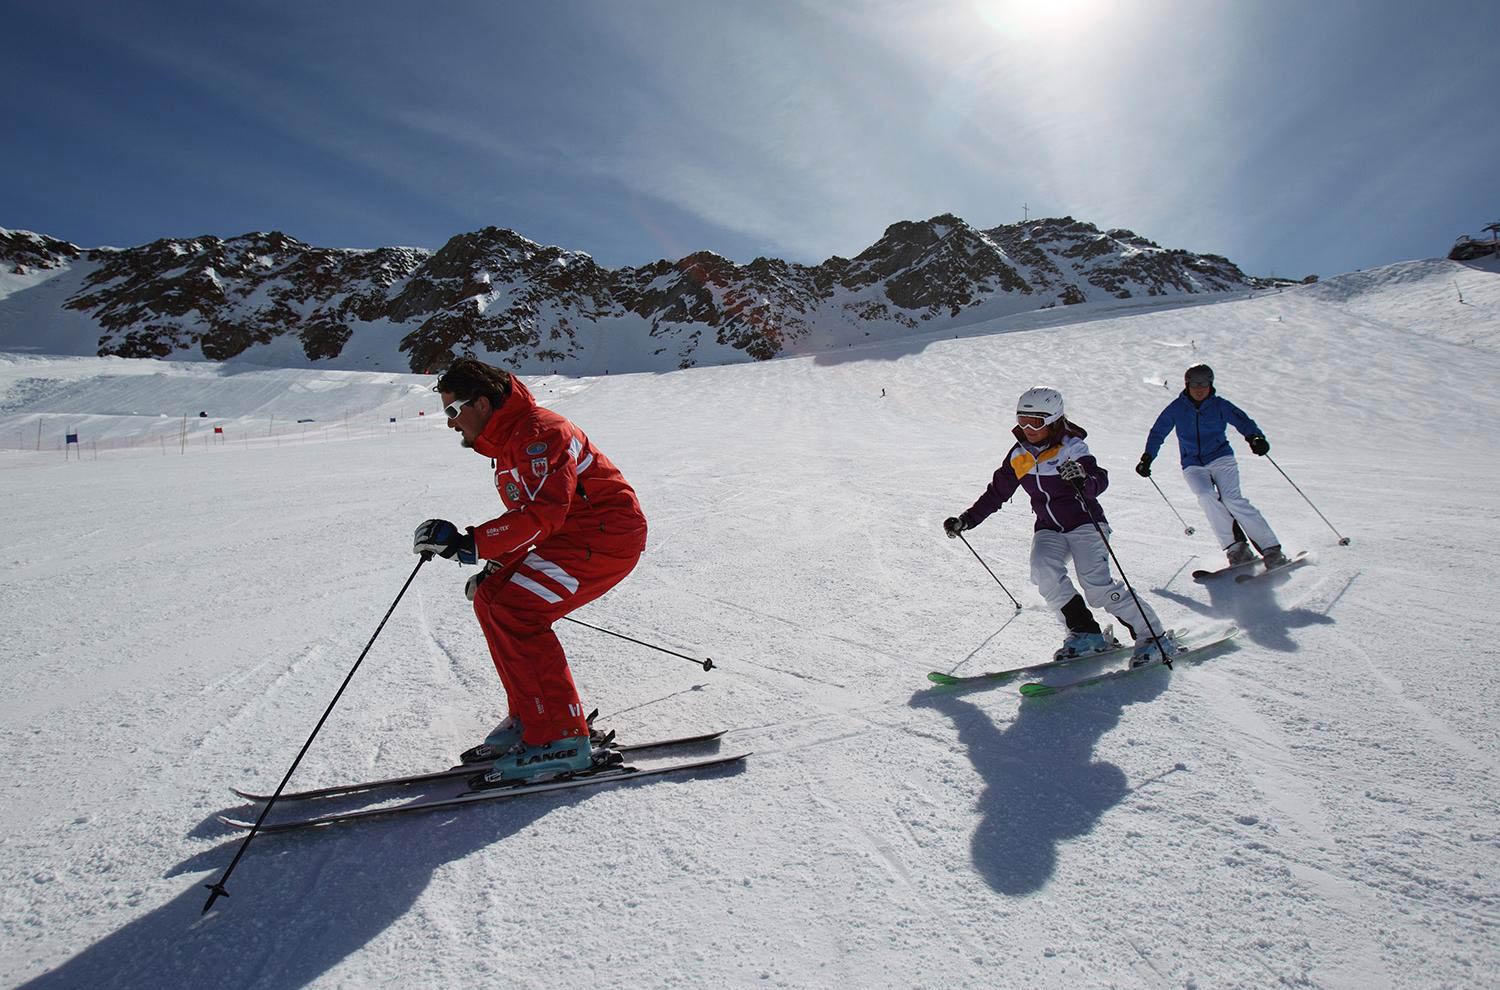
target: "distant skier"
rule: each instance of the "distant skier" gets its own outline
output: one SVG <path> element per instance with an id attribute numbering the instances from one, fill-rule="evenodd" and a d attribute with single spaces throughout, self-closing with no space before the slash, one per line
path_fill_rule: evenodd
<path id="1" fill-rule="evenodd" d="M 1159 415 L 1149 433 L 1143 454 L 1135 470 L 1141 477 L 1150 477 L 1152 463 L 1169 432 L 1176 431 L 1184 479 L 1199 501 L 1232 566 L 1252 562 L 1256 556 L 1249 543 L 1258 547 L 1268 569 L 1287 563 L 1278 538 L 1258 510 L 1241 494 L 1237 462 L 1226 438 L 1227 426 L 1232 424 L 1244 436 L 1251 451 L 1261 457 L 1269 452 L 1269 443 L 1256 423 L 1242 410 L 1216 393 L 1212 368 L 1201 363 L 1187 369 L 1184 376 L 1184 390 Z"/>
<path id="2" fill-rule="evenodd" d="M 508 372 L 471 358 L 459 358 L 436 381 L 450 428 L 461 434 L 461 445 L 490 459 L 504 512 L 494 519 L 461 530 L 448 520 L 428 519 L 417 528 L 413 549 L 472 564 L 482 557 L 487 564 L 465 584 L 507 696 L 508 714 L 481 745 L 463 755 L 466 761 L 494 759 L 487 783 L 574 772 L 591 766 L 590 729 L 561 644 L 550 627 L 556 620 L 608 591 L 633 570 L 646 545 L 647 525 L 635 493 L 619 471 L 572 421 L 538 405 L 527 387 Z"/>
<path id="3" fill-rule="evenodd" d="M 1061 392 L 1043 385 L 1026 390 L 1018 400 L 1014 443 L 986 490 L 970 508 L 943 523 L 950 538 L 978 525 L 1001 507 L 1020 487 L 1025 489 L 1036 517 L 1031 553 L 1031 577 L 1050 608 L 1057 609 L 1066 628 L 1065 640 L 1053 657 L 1060 660 L 1115 648 L 1120 644 L 1102 632 L 1089 607 L 1104 607 L 1135 638 L 1132 667 L 1161 658 L 1157 637 L 1172 651 L 1177 644 L 1166 635 L 1156 614 L 1145 601 L 1137 602 L 1124 583 L 1111 574 L 1108 550 L 1089 516 L 1108 534 L 1109 528 L 1097 499 L 1108 486 L 1108 476 L 1086 447 L 1086 430 L 1066 420 Z M 1068 577 L 1070 560 L 1084 591 L 1080 594 Z"/>

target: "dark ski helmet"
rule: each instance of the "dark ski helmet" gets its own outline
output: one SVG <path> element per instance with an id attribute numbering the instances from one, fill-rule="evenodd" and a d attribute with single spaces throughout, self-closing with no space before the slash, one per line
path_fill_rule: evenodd
<path id="1" fill-rule="evenodd" d="M 1188 368 L 1184 375 L 1184 384 L 1189 387 L 1196 386 L 1214 387 L 1214 373 L 1211 367 L 1205 364 L 1200 364 Z"/>

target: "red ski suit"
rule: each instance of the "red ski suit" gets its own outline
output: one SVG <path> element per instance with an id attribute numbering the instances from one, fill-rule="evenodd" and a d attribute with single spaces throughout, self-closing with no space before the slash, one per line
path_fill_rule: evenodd
<path id="1" fill-rule="evenodd" d="M 564 417 L 538 405 L 530 391 L 513 376 L 512 391 L 472 444 L 475 450 L 493 459 L 495 484 L 506 512 L 473 528 L 477 555 L 488 560 L 487 574 L 474 595 L 474 607 L 508 698 L 509 712 L 522 722 L 524 742 L 536 744 L 589 733 L 587 721 L 561 645 L 551 627 L 557 619 L 605 593 L 632 570 L 645 548 L 647 528 L 637 497 L 617 468 L 595 448 L 581 429 Z"/>

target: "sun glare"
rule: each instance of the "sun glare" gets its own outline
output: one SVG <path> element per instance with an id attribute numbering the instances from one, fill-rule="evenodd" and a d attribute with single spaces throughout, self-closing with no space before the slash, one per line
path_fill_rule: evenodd
<path id="1" fill-rule="evenodd" d="M 1086 29 L 1112 6 L 1107 0 L 1046 0 L 1040 3 L 1029 0 L 982 0 L 974 6 L 975 13 L 987 26 L 1009 40 L 1020 41 L 1041 41 L 1076 34 Z"/>

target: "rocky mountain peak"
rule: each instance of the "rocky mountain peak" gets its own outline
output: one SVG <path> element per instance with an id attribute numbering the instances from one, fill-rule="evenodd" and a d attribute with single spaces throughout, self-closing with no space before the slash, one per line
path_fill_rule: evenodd
<path id="1" fill-rule="evenodd" d="M 16 231 L 0 228 L 0 265 L 0 269 L 18 275 L 25 275 L 31 271 L 61 268 L 78 259 L 83 253 L 80 248 L 68 242 L 27 231 Z"/>
<path id="2" fill-rule="evenodd" d="M 358 250 L 314 247 L 280 231 L 158 240 L 135 248 L 89 250 L 29 232 L 0 230 L 0 264 L 25 268 L 78 266 L 79 287 L 64 305 L 91 317 L 99 325 L 98 353 L 131 356 L 191 355 L 224 360 L 290 337 L 307 359 L 365 367 L 375 353 L 400 353 L 409 369 L 425 372 L 463 353 L 487 354 L 515 368 L 538 372 L 590 366 L 601 328 L 644 337 L 637 350 L 670 367 L 733 359 L 736 354 L 761 359 L 878 334 L 889 336 L 948 321 L 983 303 L 995 314 L 1098 299 L 1218 291 L 1259 285 L 1223 257 L 1168 250 L 1126 229 L 1102 230 L 1071 217 L 1044 218 L 982 230 L 949 212 L 923 220 L 900 220 L 854 258 L 833 257 L 814 267 L 766 257 L 741 265 L 707 250 L 634 268 L 602 270 L 588 254 L 537 243 L 510 229 L 492 226 L 455 235 L 436 251 L 398 247 Z M 356 334 L 369 341 L 350 352 Z"/>

